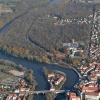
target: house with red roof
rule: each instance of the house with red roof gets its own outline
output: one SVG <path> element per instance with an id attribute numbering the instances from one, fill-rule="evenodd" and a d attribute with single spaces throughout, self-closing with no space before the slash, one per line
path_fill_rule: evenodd
<path id="1" fill-rule="evenodd" d="M 69 94 L 69 100 L 81 100 L 81 97 L 76 95 L 77 94 L 72 92 L 70 93 Z"/>
<path id="2" fill-rule="evenodd" d="M 85 100 L 100 100 L 100 92 L 85 92 Z"/>

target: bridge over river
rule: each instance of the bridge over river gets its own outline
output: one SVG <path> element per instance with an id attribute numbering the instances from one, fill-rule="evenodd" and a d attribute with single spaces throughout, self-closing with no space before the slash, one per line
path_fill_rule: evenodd
<path id="1" fill-rule="evenodd" d="M 32 94 L 41 94 L 52 93 L 56 94 L 68 92 L 65 90 L 52 90 L 54 91 L 50 90 L 45 90 L 41 91 L 30 91 L 25 93 Z"/>

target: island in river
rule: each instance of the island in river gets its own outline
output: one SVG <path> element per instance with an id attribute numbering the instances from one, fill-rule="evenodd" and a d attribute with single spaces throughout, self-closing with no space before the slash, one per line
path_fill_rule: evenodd
<path id="1" fill-rule="evenodd" d="M 47 100 L 54 100 L 57 95 L 57 94 L 52 93 L 52 91 L 59 90 L 61 89 L 64 84 L 66 80 L 66 76 L 65 73 L 55 70 L 51 70 L 46 68 L 44 68 L 44 71 L 46 78 L 47 79 L 50 86 L 50 90 L 51 92 L 46 94 Z"/>
<path id="2" fill-rule="evenodd" d="M 52 70 L 57 70 L 65 73 L 67 77 L 67 80 L 64 84 L 62 88 L 62 89 L 66 90 L 70 90 L 73 89 L 74 85 L 78 82 L 79 82 L 79 77 L 77 73 L 73 69 L 65 68 L 58 67 L 57 65 L 49 64 L 45 64 L 34 61 L 28 61 L 28 60 L 17 57 L 15 57 L 4 52 L 0 52 L 0 59 L 4 59 L 6 60 L 8 59 L 12 61 L 18 65 L 20 64 L 26 68 L 31 69 L 35 72 L 34 73 L 35 79 L 38 84 L 38 88 L 35 89 L 38 90 L 49 90 L 49 86 L 48 82 L 45 77 L 44 74 L 44 72 L 43 67 L 44 69 L 46 65 L 46 68 L 48 68 Z M 34 98 L 36 100 L 46 100 L 46 97 L 43 95 L 35 95 Z M 61 99 L 65 98 L 64 94 L 62 95 L 57 95 L 57 100 L 63 100 Z"/>

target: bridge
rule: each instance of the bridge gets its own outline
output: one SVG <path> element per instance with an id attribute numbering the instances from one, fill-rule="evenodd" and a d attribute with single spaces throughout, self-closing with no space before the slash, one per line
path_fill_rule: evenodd
<path id="1" fill-rule="evenodd" d="M 29 91 L 25 93 L 30 94 L 41 94 L 52 93 L 57 94 L 61 93 L 65 93 L 67 91 L 65 90 L 42 90 L 44 91 L 40 90 L 42 91 Z"/>
<path id="2" fill-rule="evenodd" d="M 0 91 L 1 94 L 19 94 L 17 95 L 22 94 L 28 94 L 26 95 L 31 94 L 33 94 L 34 96 L 34 94 L 38 95 L 39 94 L 43 94 L 43 95 L 47 93 L 52 93 L 56 94 L 65 93 L 69 92 L 71 90 L 46 90 L 34 91 L 30 91 L 24 90 L 26 91 L 18 91 L 14 92 L 4 91 Z"/>
<path id="3" fill-rule="evenodd" d="M 26 95 L 30 94 L 34 94 L 32 95 L 36 94 L 38 94 L 36 95 L 41 94 L 52 93 L 56 94 L 69 92 L 69 90 L 65 91 L 67 90 L 57 90 L 51 91 L 53 90 L 47 90 L 35 91 L 29 91 L 25 90 L 27 91 L 20 91 L 14 92 L 4 91 L 0 91 L 1 94 L 19 94 L 17 95 L 22 94 L 28 94 Z"/>

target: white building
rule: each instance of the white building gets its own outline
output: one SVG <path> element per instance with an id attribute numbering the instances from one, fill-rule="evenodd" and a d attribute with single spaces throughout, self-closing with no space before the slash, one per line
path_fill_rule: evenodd
<path id="1" fill-rule="evenodd" d="M 85 100 L 99 100 L 100 98 L 100 93 L 98 92 L 86 92 L 85 95 Z"/>

